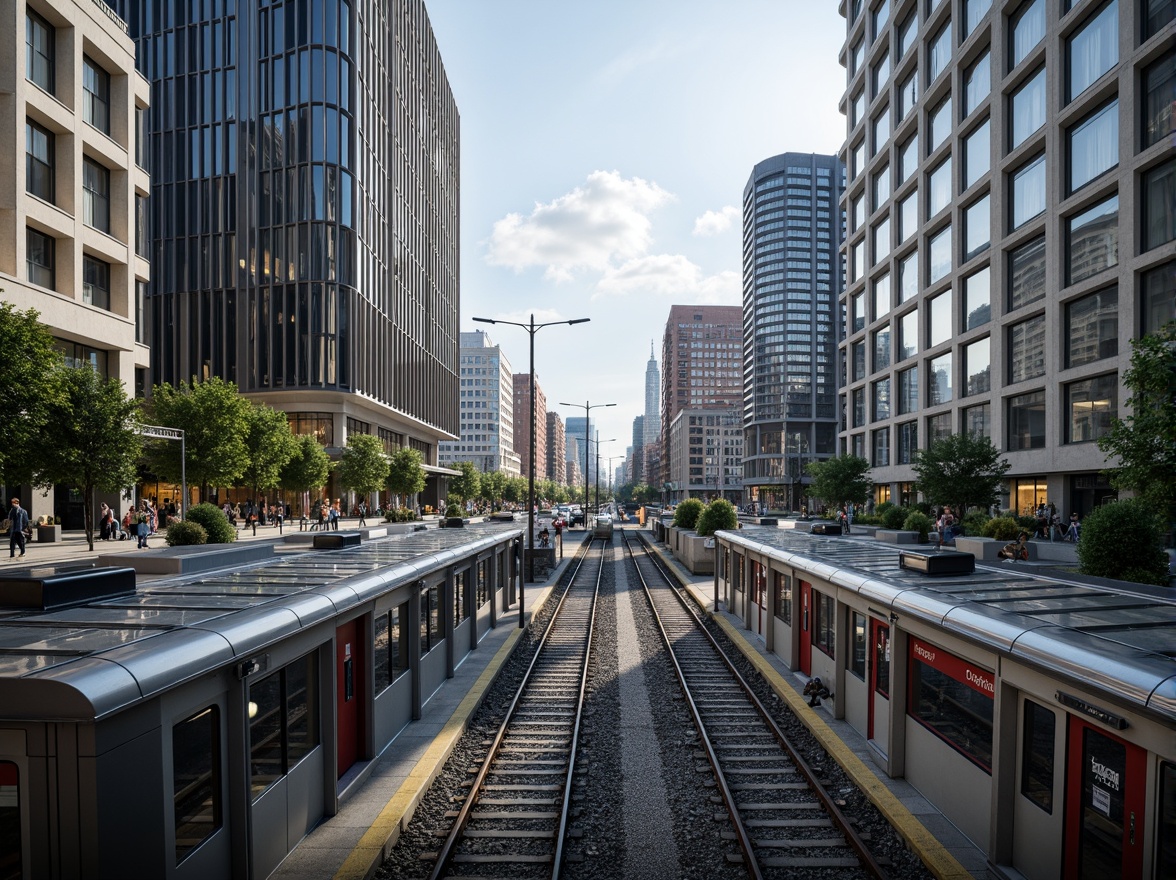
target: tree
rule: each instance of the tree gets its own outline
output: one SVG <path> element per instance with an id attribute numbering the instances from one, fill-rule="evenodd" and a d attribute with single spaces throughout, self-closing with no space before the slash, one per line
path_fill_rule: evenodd
<path id="1" fill-rule="evenodd" d="M 870 465 L 866 459 L 855 456 L 843 456 L 810 463 L 805 470 L 813 480 L 808 489 L 809 495 L 822 500 L 832 508 L 846 502 L 863 505 L 871 493 L 872 482 L 868 476 Z"/>
<path id="2" fill-rule="evenodd" d="M 917 490 L 932 504 L 945 504 L 953 506 L 957 515 L 962 518 L 969 507 L 987 508 L 996 502 L 1002 478 L 1011 466 L 987 437 L 978 433 L 952 434 L 929 444 L 928 449 L 915 451 L 913 466 L 916 476 Z"/>
<path id="3" fill-rule="evenodd" d="M 652 501 L 656 501 L 658 496 L 657 491 L 644 482 L 634 485 L 631 495 L 632 501 L 643 506 Z"/>
<path id="4" fill-rule="evenodd" d="M 55 348 L 53 336 L 38 320 L 36 310 L 21 311 L 6 301 L 0 303 L 0 367 L 0 423 L 4 431 L 4 439 L 0 446 L 0 474 L 5 484 L 13 486 L 32 481 L 33 461 L 37 446 L 43 437 L 50 407 L 62 394 L 57 386 L 60 376 L 57 368 L 62 359 Z"/>
<path id="5" fill-rule="evenodd" d="M 415 449 L 406 447 L 398 450 L 390 458 L 390 470 L 387 479 L 387 485 L 390 491 L 400 496 L 399 501 L 407 500 L 407 497 L 421 492 L 425 488 L 426 480 L 421 453 Z"/>
<path id="6" fill-rule="evenodd" d="M 499 471 L 492 471 L 481 474 L 481 497 L 492 507 L 496 507 L 505 494 L 507 479 L 506 475 Z"/>
<path id="7" fill-rule="evenodd" d="M 249 464 L 249 451 L 245 439 L 249 429 L 249 403 L 240 394 L 236 384 L 214 377 L 202 382 L 182 382 L 178 388 L 166 383 L 153 389 L 152 418 L 161 425 L 184 430 L 188 479 L 200 488 L 201 501 L 205 500 L 211 486 L 230 486 L 239 482 Z M 164 480 L 177 483 L 181 480 L 181 446 L 172 440 L 149 444 L 148 449 L 152 470 Z"/>
<path id="8" fill-rule="evenodd" d="M 281 470 L 280 485 L 287 490 L 302 493 L 321 488 L 329 478 L 331 463 L 327 453 L 312 435 L 302 435 L 295 438 L 296 442 L 294 455 Z M 302 511 L 304 515 L 308 512 Z"/>
<path id="9" fill-rule="evenodd" d="M 1126 403 L 1132 412 L 1124 418 L 1113 420 L 1110 432 L 1098 440 L 1099 449 L 1118 460 L 1118 467 L 1108 470 L 1112 485 L 1118 489 L 1131 491 L 1145 500 L 1170 523 L 1176 520 L 1176 321 L 1171 321 L 1157 332 L 1133 340 L 1130 367 L 1123 375 L 1122 382 L 1133 393 Z"/>
<path id="10" fill-rule="evenodd" d="M 298 439 L 290 432 L 288 420 L 285 413 L 265 405 L 250 403 L 248 413 L 248 428 L 245 439 L 248 455 L 248 462 L 242 477 L 243 484 L 251 488 L 256 499 L 264 492 L 276 488 L 281 482 L 282 470 L 295 454 L 298 448 Z"/>
<path id="11" fill-rule="evenodd" d="M 507 477 L 502 495 L 503 500 L 516 504 L 526 502 L 529 488 L 527 481 L 520 477 Z"/>
<path id="12" fill-rule="evenodd" d="M 382 488 L 389 477 L 390 470 L 389 459 L 380 440 L 373 436 L 365 434 L 351 434 L 348 439 L 337 466 L 341 484 L 344 489 L 352 490 L 362 497 L 366 497 Z"/>
<path id="13" fill-rule="evenodd" d="M 468 460 L 455 463 L 454 468 L 461 471 L 461 476 L 450 478 L 449 483 L 450 494 L 464 502 L 478 497 L 481 483 L 481 476 L 474 464 Z"/>
<path id="14" fill-rule="evenodd" d="M 59 366 L 57 380 L 61 394 L 52 403 L 49 413 L 53 430 L 43 432 L 37 443 L 35 484 L 41 486 L 63 484 L 81 490 L 83 496 L 85 532 L 89 549 L 94 550 L 94 494 L 96 489 L 105 492 L 119 492 L 134 485 L 141 444 L 138 428 L 139 403 L 127 395 L 122 382 L 115 378 L 104 379 L 88 365 L 77 367 Z"/>

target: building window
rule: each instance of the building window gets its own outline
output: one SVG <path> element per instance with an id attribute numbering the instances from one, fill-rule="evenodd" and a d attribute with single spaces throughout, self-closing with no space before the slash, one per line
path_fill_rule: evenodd
<path id="1" fill-rule="evenodd" d="M 291 433 L 297 436 L 309 435 L 314 437 L 319 444 L 325 447 L 335 447 L 333 436 L 334 419 L 332 413 L 322 412 L 288 412 L 287 417 Z"/>
<path id="2" fill-rule="evenodd" d="M 1012 67 L 1017 67 L 1041 41 L 1045 32 L 1045 0 L 1031 0 L 1021 7 L 1016 14 L 1011 17 L 1012 28 L 1011 39 L 1011 49 Z"/>
<path id="3" fill-rule="evenodd" d="M 916 366 L 901 371 L 897 374 L 898 382 L 898 397 L 897 406 L 899 415 L 904 415 L 916 412 L 918 408 L 918 367 Z"/>
<path id="4" fill-rule="evenodd" d="M 965 71 L 964 80 L 963 113 L 965 117 L 977 109 L 984 100 L 990 93 L 991 87 L 991 74 L 990 53 L 986 52 Z"/>
<path id="5" fill-rule="evenodd" d="M 930 174 L 928 180 L 928 216 L 932 217 L 948 206 L 951 202 L 952 194 L 952 163 L 951 158 L 949 154 Z"/>
<path id="6" fill-rule="evenodd" d="M 1142 148 L 1146 148 L 1167 138 L 1176 128 L 1173 124 L 1173 110 L 1176 103 L 1176 49 L 1173 49 L 1145 69 L 1143 75 L 1143 105 L 1144 111 L 1142 141 Z"/>
<path id="7" fill-rule="evenodd" d="M 218 706 L 210 706 L 173 726 L 172 736 L 173 813 L 175 838 L 175 856 L 177 864 L 222 827 L 222 798 L 219 712 Z"/>
<path id="8" fill-rule="evenodd" d="M 852 359 L 853 377 L 855 381 L 864 379 L 866 372 L 866 361 L 865 340 L 853 343 Z"/>
<path id="9" fill-rule="evenodd" d="M 835 658 L 834 645 L 836 601 L 833 596 L 813 590 L 812 595 L 814 607 L 813 645 L 831 658 Z"/>
<path id="10" fill-rule="evenodd" d="M 903 258 L 902 258 L 899 265 L 900 295 L 901 301 L 905 302 L 917 296 L 919 292 L 919 254 L 916 249 Z"/>
<path id="11" fill-rule="evenodd" d="M 890 311 L 891 305 L 890 278 L 889 273 L 884 273 L 873 281 L 874 315 L 875 320 L 881 319 Z"/>
<path id="12" fill-rule="evenodd" d="M 26 264 L 29 283 L 55 290 L 55 239 L 36 230 L 26 227 Z"/>
<path id="13" fill-rule="evenodd" d="M 872 466 L 887 466 L 890 464 L 889 455 L 889 428 L 882 428 L 872 432 L 873 451 Z"/>
<path id="14" fill-rule="evenodd" d="M 889 107 L 884 107 L 880 114 L 874 119 L 872 129 L 872 155 L 876 155 L 881 148 L 884 147 L 890 135 L 890 128 Z"/>
<path id="15" fill-rule="evenodd" d="M 873 421 L 878 422 L 890 418 L 890 379 L 886 378 L 873 383 Z"/>
<path id="16" fill-rule="evenodd" d="M 864 435 L 860 434 L 857 434 L 851 437 L 852 451 L 853 456 L 860 458 L 865 458 L 866 452 Z"/>
<path id="17" fill-rule="evenodd" d="M 859 41 L 852 47 L 850 61 L 850 76 L 856 74 L 861 68 L 865 52 L 864 39 Z"/>
<path id="18" fill-rule="evenodd" d="M 1067 87 L 1067 102 L 1074 100 L 1108 71 L 1118 63 L 1118 0 L 1112 0 L 1096 15 L 1087 22 L 1067 43 L 1068 82 Z"/>
<path id="19" fill-rule="evenodd" d="M 991 406 L 987 403 L 963 409 L 963 427 L 965 432 L 977 434 L 991 439 Z"/>
<path id="20" fill-rule="evenodd" d="M 950 402 L 953 398 L 952 369 L 952 352 L 948 351 L 929 360 L 928 406 L 934 406 Z"/>
<path id="21" fill-rule="evenodd" d="M 964 324 L 963 331 L 970 330 L 989 322 L 991 315 L 991 295 L 990 268 L 987 266 L 966 278 L 964 284 L 964 307 L 963 312 Z"/>
<path id="22" fill-rule="evenodd" d="M 852 312 L 851 316 L 852 324 L 850 332 L 851 334 L 864 329 L 867 322 L 865 298 L 864 291 L 855 295 L 852 299 Z"/>
<path id="23" fill-rule="evenodd" d="M 109 179 L 110 175 L 109 170 L 86 157 L 83 161 L 83 223 L 103 232 L 110 233 Z"/>
<path id="24" fill-rule="evenodd" d="M 851 258 L 851 262 L 853 273 L 851 280 L 855 281 L 859 280 L 863 277 L 865 270 L 865 254 L 866 244 L 864 239 L 850 246 Z"/>
<path id="25" fill-rule="evenodd" d="M 979 25 L 991 7 L 992 0 L 965 0 L 965 37 L 971 34 Z"/>
<path id="26" fill-rule="evenodd" d="M 928 283 L 932 285 L 950 273 L 952 264 L 952 228 L 949 224 L 933 235 L 929 242 L 928 267 L 929 272 Z"/>
<path id="27" fill-rule="evenodd" d="M 853 204 L 854 230 L 860 229 L 864 224 L 866 215 L 865 204 L 865 193 L 861 193 L 853 199 Z"/>
<path id="28" fill-rule="evenodd" d="M 148 197 L 136 194 L 135 199 L 136 214 L 135 219 L 135 251 L 137 255 L 148 258 L 150 254 L 148 233 L 149 229 L 148 204 Z"/>
<path id="29" fill-rule="evenodd" d="M 873 260 L 875 264 L 886 257 L 890 253 L 891 241 L 889 216 L 874 227 L 873 232 Z"/>
<path id="30" fill-rule="evenodd" d="M 890 192 L 890 173 L 887 166 L 883 166 L 875 176 L 873 183 L 873 203 L 876 208 L 884 203 L 889 196 Z"/>
<path id="31" fill-rule="evenodd" d="M 320 711 L 318 695 L 318 666 L 316 654 L 310 654 L 250 684 L 248 688 L 251 792 L 253 801 L 320 745 Z"/>
<path id="32" fill-rule="evenodd" d="M 1117 378 L 1115 373 L 1070 383 L 1066 387 L 1066 443 L 1078 443 L 1094 441 L 1108 433 L 1117 415 Z"/>
<path id="33" fill-rule="evenodd" d="M 911 464 L 918 449 L 917 434 L 917 421 L 912 421 L 898 425 L 898 464 Z"/>
<path id="34" fill-rule="evenodd" d="M 865 168 L 866 160 L 866 153 L 865 155 L 866 146 L 864 137 L 855 147 L 853 155 L 852 170 L 852 176 L 855 178 L 862 174 Z"/>
<path id="35" fill-rule="evenodd" d="M 1013 250 L 1009 255 L 1010 276 L 1009 287 L 1009 312 L 1042 299 L 1045 295 L 1045 236 L 1040 236 Z"/>
<path id="36" fill-rule="evenodd" d="M 899 35 L 898 42 L 899 46 L 898 57 L 902 59 L 916 42 L 918 30 L 918 14 L 916 9 L 905 19 L 899 27 Z"/>
<path id="37" fill-rule="evenodd" d="M 26 78 L 50 94 L 54 94 L 55 86 L 54 67 L 55 29 L 44 19 L 35 13 L 28 11 L 26 21 Z"/>
<path id="38" fill-rule="evenodd" d="M 874 333 L 874 358 L 873 373 L 882 370 L 890 366 L 890 330 L 889 325 L 883 327 Z"/>
<path id="39" fill-rule="evenodd" d="M 898 319 L 899 324 L 898 353 L 897 361 L 901 361 L 918 354 L 918 310 L 912 310 Z"/>
<path id="40" fill-rule="evenodd" d="M 1070 170 L 1069 181 L 1069 192 L 1073 193 L 1118 164 L 1118 102 L 1116 99 L 1067 131 Z"/>
<path id="41" fill-rule="evenodd" d="M 1024 704 L 1020 793 L 1047 813 L 1052 814 L 1054 781 L 1055 727 L 1055 714 L 1048 709 L 1031 700 L 1025 699 Z"/>
<path id="42" fill-rule="evenodd" d="M 953 336 L 951 306 L 951 291 L 949 290 L 927 301 L 928 317 L 928 348 L 932 348 L 948 340 Z"/>
<path id="43" fill-rule="evenodd" d="M 773 572 L 774 577 L 775 609 L 775 617 L 787 625 L 792 623 L 792 580 L 791 576 L 778 572 Z"/>
<path id="44" fill-rule="evenodd" d="M 927 418 L 927 443 L 931 444 L 952 436 L 953 432 L 952 427 L 952 414 L 948 412 L 933 416 Z"/>
<path id="45" fill-rule="evenodd" d="M 919 723 L 986 772 L 991 773 L 993 707 L 995 686 L 993 673 L 974 666 L 942 649 L 911 637 L 910 642 L 910 690 L 908 698 L 908 713 Z"/>
<path id="46" fill-rule="evenodd" d="M 851 104 L 851 127 L 855 127 L 863 119 L 866 103 L 864 89 L 859 91 L 853 98 Z"/>
<path id="47" fill-rule="evenodd" d="M 147 290 L 147 282 L 140 280 L 136 280 L 135 285 L 135 342 L 147 344 L 146 298 Z"/>
<path id="48" fill-rule="evenodd" d="M 1045 157 L 1043 153 L 1012 174 L 1012 228 L 1016 229 L 1044 212 L 1046 204 L 1046 174 Z"/>
<path id="49" fill-rule="evenodd" d="M 1118 353 L 1118 297 L 1116 288 L 1109 288 L 1066 304 L 1065 361 L 1066 368 L 1076 367 L 1108 358 L 1116 357 Z"/>
<path id="50" fill-rule="evenodd" d="M 990 244 L 990 222 L 989 195 L 985 195 L 965 209 L 964 220 L 965 242 L 964 261 L 969 260 L 978 255 L 988 248 Z"/>
<path id="51" fill-rule="evenodd" d="M 1156 864 L 1160 873 L 1176 874 L 1176 809 L 1168 807 L 1158 820 L 1156 836 L 1157 840 Z M 1176 764 L 1168 761 L 1161 761 L 1158 771 L 1158 784 L 1159 792 L 1157 803 L 1169 805 L 1176 803 Z M 1169 12 L 1176 8 L 1176 3 L 1169 1 L 1167 5 Z"/>
<path id="52" fill-rule="evenodd" d="M 918 191 L 914 189 L 899 205 L 899 240 L 903 242 L 918 231 Z"/>
<path id="53" fill-rule="evenodd" d="M 928 83 L 931 83 L 949 66 L 952 54 L 952 30 L 950 18 L 932 39 L 928 54 L 928 62 L 929 68 Z"/>
<path id="54" fill-rule="evenodd" d="M 89 256 L 83 256 L 83 302 L 106 310 L 110 310 L 110 268 L 109 264 Z"/>
<path id="55" fill-rule="evenodd" d="M 1067 284 L 1073 284 L 1118 264 L 1118 196 L 1116 195 L 1068 219 L 1066 228 Z"/>
<path id="56" fill-rule="evenodd" d="M 407 619 L 408 602 L 374 616 L 373 621 L 373 676 L 374 694 L 378 696 L 403 674 L 408 671 L 408 628 L 401 626 L 401 621 Z"/>
<path id="57" fill-rule="evenodd" d="M 32 122 L 26 122 L 26 192 L 52 203 L 55 197 L 54 176 L 54 135 L 47 130 Z"/>
<path id="58" fill-rule="evenodd" d="M 1009 398 L 1007 402 L 1007 450 L 1013 451 L 1045 448 L 1045 396 L 1043 391 L 1035 391 Z"/>
<path id="59" fill-rule="evenodd" d="M 963 146 L 965 163 L 964 168 L 964 189 L 968 188 L 980 180 L 990 169 L 990 120 L 986 119 L 978 127 L 965 137 Z"/>
<path id="60" fill-rule="evenodd" d="M 929 112 L 928 123 L 930 137 L 928 147 L 929 155 L 947 139 L 951 132 L 953 123 L 951 105 L 951 95 L 949 94 L 934 108 Z"/>
<path id="61" fill-rule="evenodd" d="M 1149 250 L 1176 239 L 1176 159 L 1170 159 L 1162 164 L 1144 173 L 1142 180 L 1143 210 L 1143 250 Z"/>
<path id="62" fill-rule="evenodd" d="M 1046 115 L 1046 72 L 1043 66 L 1011 96 L 1011 139 L 1010 148 L 1015 149 L 1034 133 L 1039 130 L 1044 123 Z"/>
<path id="63" fill-rule="evenodd" d="M 889 53 L 884 53 L 880 61 L 874 67 L 872 71 L 872 96 L 877 97 L 884 89 L 890 73 L 890 66 Z"/>
<path id="64" fill-rule="evenodd" d="M 110 93 L 110 75 L 89 57 L 83 56 L 83 115 L 84 121 L 105 134 L 110 134 L 110 115 L 109 111 Z"/>
<path id="65" fill-rule="evenodd" d="M 865 392 L 865 388 L 859 388 L 852 391 L 852 405 L 853 427 L 861 427 L 865 425 L 866 419 Z"/>
<path id="66" fill-rule="evenodd" d="M 1147 0 L 1144 24 L 1144 39 L 1146 40 L 1158 33 L 1162 28 L 1176 18 L 1176 4 L 1169 0 Z"/>
<path id="67" fill-rule="evenodd" d="M 1141 330 L 1142 334 L 1155 333 L 1168 322 L 1176 319 L 1176 262 L 1169 262 L 1143 274 L 1141 282 L 1142 305 L 1141 312 Z"/>
<path id="68" fill-rule="evenodd" d="M 1045 374 L 1044 343 L 1045 319 L 1042 314 L 1013 325 L 1009 329 L 1009 383 L 1012 384 Z"/>
<path id="69" fill-rule="evenodd" d="M 864 682 L 866 672 L 867 628 L 865 615 L 855 612 L 851 612 L 852 650 L 849 671 Z"/>
<path id="70" fill-rule="evenodd" d="M 965 382 L 964 397 L 988 392 L 991 388 L 990 371 L 990 339 L 986 337 L 964 346 L 964 372 Z"/>
<path id="71" fill-rule="evenodd" d="M 900 121 L 906 119 L 908 115 L 917 105 L 919 90 L 919 82 L 918 69 L 914 68 L 906 79 L 900 84 L 897 97 L 899 110 L 898 117 Z"/>

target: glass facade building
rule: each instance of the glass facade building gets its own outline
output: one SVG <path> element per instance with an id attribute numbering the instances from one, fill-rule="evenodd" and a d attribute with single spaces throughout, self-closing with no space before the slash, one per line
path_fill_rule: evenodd
<path id="1" fill-rule="evenodd" d="M 395 432 L 436 464 L 436 444 L 458 433 L 459 185 L 459 118 L 429 22 L 421 0 L 201 0 L 187 4 L 124 0 L 116 4 L 137 40 L 137 65 L 150 82 L 154 104 L 142 124 L 150 133 L 152 264 L 157 267 L 148 293 L 155 383 L 219 376 L 237 383 L 241 391 L 292 414 L 304 409 L 334 413 L 336 445 L 345 444 L 348 425 Z"/>
<path id="2" fill-rule="evenodd" d="M 743 480 L 745 497 L 769 508 L 799 507 L 806 463 L 835 455 L 839 426 L 837 349 L 840 338 L 839 299 L 844 285 L 840 257 L 845 226 L 840 205 L 844 184 L 844 168 L 836 156 L 785 152 L 755 165 L 743 195 L 743 277 L 744 457 Z"/>

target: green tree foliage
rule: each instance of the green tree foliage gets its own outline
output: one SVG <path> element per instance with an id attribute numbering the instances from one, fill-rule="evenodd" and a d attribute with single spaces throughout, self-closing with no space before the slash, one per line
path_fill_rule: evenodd
<path id="1" fill-rule="evenodd" d="M 996 502 L 1002 479 L 1010 465 L 987 437 L 978 433 L 952 434 L 929 444 L 927 449 L 915 451 L 913 469 L 917 477 L 917 489 L 932 503 L 938 505 L 951 505 L 957 516 L 963 516 L 969 507 L 986 508 Z"/>
<path id="2" fill-rule="evenodd" d="M 177 520 L 168 525 L 165 535 L 167 546 L 195 545 L 206 544 L 208 540 L 207 532 L 199 523 L 185 520 Z"/>
<path id="3" fill-rule="evenodd" d="M 895 506 L 891 506 L 882 511 L 881 516 L 882 526 L 888 530 L 897 530 L 902 528 L 910 511 L 906 508 Z"/>
<path id="4" fill-rule="evenodd" d="M 694 530 L 704 508 L 703 502 L 695 498 L 688 498 L 679 503 L 675 509 L 673 524 L 675 527 L 687 530 Z"/>
<path id="5" fill-rule="evenodd" d="M 361 496 L 365 497 L 381 489 L 388 480 L 391 470 L 388 456 L 384 451 L 382 443 L 376 437 L 366 434 L 352 434 L 348 438 L 337 467 L 341 485 L 346 489 L 354 491 Z M 420 453 L 417 451 L 417 467 L 419 471 Z"/>
<path id="6" fill-rule="evenodd" d="M 104 379 L 88 366 L 76 367 L 59 366 L 55 372 L 59 394 L 53 397 L 48 413 L 53 429 L 43 431 L 34 451 L 35 484 L 43 486 L 63 484 L 80 490 L 83 496 L 85 529 L 89 550 L 94 550 L 94 491 L 118 492 L 134 485 L 141 444 L 137 431 L 139 406 L 117 378 Z"/>
<path id="7" fill-rule="evenodd" d="M 478 498 L 481 487 L 481 475 L 473 463 L 469 461 L 461 461 L 452 466 L 461 472 L 461 476 L 449 478 L 449 485 L 450 494 L 462 502 Z"/>
<path id="8" fill-rule="evenodd" d="M 492 507 L 497 507 L 504 495 L 507 484 L 507 476 L 499 471 L 491 471 L 482 474 L 480 484 L 480 497 Z"/>
<path id="9" fill-rule="evenodd" d="M 242 476 L 242 483 L 251 488 L 255 498 L 281 484 L 282 471 L 298 451 L 298 439 L 291 433 L 286 414 L 263 404 L 250 403 L 248 413 L 248 428 L 245 440 L 248 452 L 248 463 Z"/>
<path id="10" fill-rule="evenodd" d="M 1012 541 L 1018 539 L 1022 527 L 1015 517 L 1003 516 L 990 519 L 982 528 L 982 536 L 1004 541 Z"/>
<path id="11" fill-rule="evenodd" d="M 701 536 L 713 535 L 716 531 L 725 529 L 729 530 L 737 528 L 738 522 L 738 516 L 734 506 L 728 501 L 724 499 L 716 499 L 708 504 L 699 517 L 697 524 L 697 533 Z"/>
<path id="12" fill-rule="evenodd" d="M 924 543 L 927 539 L 933 524 L 929 516 L 917 510 L 914 510 L 909 512 L 903 522 L 902 529 L 906 531 L 915 531 L 919 533 L 919 541 Z"/>
<path id="13" fill-rule="evenodd" d="M 1122 490 L 1128 490 L 1145 499 L 1170 523 L 1176 520 L 1176 321 L 1171 321 L 1156 333 L 1133 340 L 1130 367 L 1123 375 L 1123 384 L 1133 392 L 1127 403 L 1131 414 L 1113 422 L 1110 432 L 1098 440 L 1099 449 L 1118 460 L 1118 467 L 1108 471 L 1113 486 Z"/>
<path id="14" fill-rule="evenodd" d="M 401 502 L 409 497 L 422 491 L 427 483 L 421 453 L 415 449 L 406 447 L 398 450 L 390 457 L 387 484 L 390 491 L 399 496 Z"/>
<path id="15" fill-rule="evenodd" d="M 62 360 L 55 348 L 52 335 L 38 320 L 38 313 L 34 310 L 23 311 L 6 302 L 0 302 L 0 389 L 0 423 L 4 432 L 4 439 L 0 446 L 0 474 L 7 485 L 18 485 L 32 481 L 33 463 L 32 453 L 43 438 L 45 425 L 49 424 L 49 408 L 60 396 L 58 366 Z"/>
<path id="16" fill-rule="evenodd" d="M 508 477 L 504 489 L 502 497 L 504 501 L 518 504 L 526 502 L 528 497 L 528 481 L 520 477 Z"/>
<path id="17" fill-rule="evenodd" d="M 656 489 L 652 488 L 647 484 L 643 482 L 634 485 L 631 496 L 631 500 L 637 504 L 644 505 L 657 500 L 659 494 Z"/>
<path id="18" fill-rule="evenodd" d="M 806 471 L 813 481 L 808 490 L 809 495 L 822 500 L 831 507 L 837 507 L 846 502 L 857 504 L 863 504 L 869 496 L 872 486 L 868 473 L 870 465 L 866 459 L 855 456 L 842 456 L 811 463 L 807 466 Z"/>
<path id="19" fill-rule="evenodd" d="M 240 395 L 236 384 L 214 377 L 201 382 L 182 382 L 178 388 L 166 383 L 154 387 L 151 417 L 157 424 L 184 430 L 187 461 L 186 474 L 189 482 L 200 487 L 200 499 L 207 498 L 210 486 L 233 486 L 240 481 L 249 464 L 249 450 L 245 439 L 248 433 L 250 403 Z M 181 444 L 174 441 L 152 441 L 147 447 L 151 470 L 166 481 L 179 483 L 181 478 Z"/>
<path id="20" fill-rule="evenodd" d="M 1168 557 L 1163 548 L 1163 524 L 1152 503 L 1145 499 L 1137 498 L 1101 505 L 1083 519 L 1077 551 L 1081 572 L 1089 575 L 1166 586 L 1168 582 Z"/>
<path id="21" fill-rule="evenodd" d="M 294 455 L 281 470 L 280 485 L 287 490 L 301 493 L 319 489 L 326 484 L 330 474 L 331 462 L 326 452 L 312 435 L 302 435 L 295 438 L 296 442 Z"/>
<path id="22" fill-rule="evenodd" d="M 236 530 L 230 523 L 222 509 L 211 503 L 202 503 L 193 506 L 187 513 L 186 520 L 200 525 L 205 531 L 207 538 L 207 543 L 218 544 L 226 544 L 235 541 L 237 536 Z"/>

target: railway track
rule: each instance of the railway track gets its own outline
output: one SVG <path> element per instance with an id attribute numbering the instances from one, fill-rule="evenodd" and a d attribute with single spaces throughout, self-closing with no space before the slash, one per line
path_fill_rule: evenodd
<path id="1" fill-rule="evenodd" d="M 442 877 L 511 878 L 558 878 L 565 837 L 597 598 L 606 559 L 605 542 L 593 541 L 576 563 L 576 569 L 550 621 L 541 642 L 483 762 L 470 781 L 468 795 L 458 809 L 446 815 L 454 821 L 445 840 L 436 853 L 431 880 Z"/>
<path id="2" fill-rule="evenodd" d="M 721 802 L 732 825 L 731 835 L 740 849 L 728 858 L 742 860 L 750 878 L 850 876 L 886 877 L 885 871 L 829 794 L 689 606 L 672 577 L 650 556 L 645 544 L 622 530 L 624 543 L 670 652 L 697 730 L 699 748 L 694 757 L 707 761 L 714 773 Z"/>

